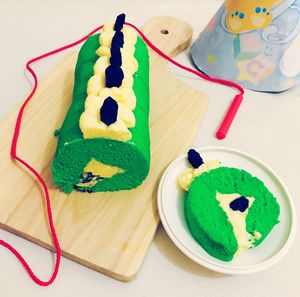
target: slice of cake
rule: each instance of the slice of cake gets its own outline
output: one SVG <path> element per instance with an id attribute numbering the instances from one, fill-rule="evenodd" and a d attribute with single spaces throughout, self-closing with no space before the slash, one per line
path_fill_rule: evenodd
<path id="1" fill-rule="evenodd" d="M 67 193 L 75 189 L 81 191 L 95 192 L 102 191 L 115 191 L 135 188 L 141 184 L 148 174 L 150 165 L 149 110 L 149 57 L 146 45 L 136 34 L 135 30 L 124 25 L 126 15 L 122 14 L 117 17 L 115 23 L 105 25 L 101 33 L 89 37 L 83 45 L 79 53 L 75 71 L 73 99 L 62 126 L 57 132 L 58 142 L 52 168 L 54 182 Z"/>
<path id="2" fill-rule="evenodd" d="M 183 171 L 178 180 L 180 187 L 188 191 L 185 203 L 185 215 L 188 226 L 192 235 L 199 244 L 211 255 L 223 261 L 231 261 L 233 257 L 248 249 L 259 245 L 266 237 L 278 222 L 280 208 L 276 199 L 267 188 L 262 181 L 243 170 L 235 168 L 221 167 L 221 163 L 215 160 L 204 163 L 199 153 L 194 150 L 190 150 L 188 154 L 188 158 L 192 167 Z"/>

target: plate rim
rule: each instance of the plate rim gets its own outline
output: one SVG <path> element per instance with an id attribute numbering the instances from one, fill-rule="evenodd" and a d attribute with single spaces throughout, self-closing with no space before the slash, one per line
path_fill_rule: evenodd
<path id="1" fill-rule="evenodd" d="M 184 159 L 186 159 L 186 154 L 181 154 L 171 162 L 165 170 L 160 180 L 157 192 L 157 203 L 159 215 L 163 226 L 166 232 L 176 246 L 188 257 L 195 262 L 211 270 L 225 274 L 236 275 L 253 273 L 267 269 L 276 263 L 284 257 L 292 245 L 295 239 L 297 224 L 297 216 L 294 201 L 288 189 L 282 180 L 272 168 L 262 161 L 250 154 L 234 148 L 221 146 L 207 146 L 203 147 L 192 147 L 197 151 L 201 152 L 216 151 L 222 151 L 237 154 L 247 158 L 249 160 L 259 165 L 270 174 L 271 173 L 279 183 L 286 195 L 291 212 L 291 225 L 289 234 L 287 239 L 281 248 L 272 256 L 266 260 L 257 264 L 251 265 L 247 265 L 242 268 L 238 268 L 226 267 L 226 265 L 218 265 L 208 260 L 203 259 L 203 257 L 200 257 L 184 245 L 180 239 L 174 233 L 169 225 L 165 216 L 162 203 L 163 199 L 162 191 L 165 179 L 170 171 L 180 162 Z"/>

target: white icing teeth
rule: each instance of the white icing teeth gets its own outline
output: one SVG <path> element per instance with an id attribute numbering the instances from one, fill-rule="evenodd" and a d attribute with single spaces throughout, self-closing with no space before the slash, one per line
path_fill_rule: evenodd
<path id="1" fill-rule="evenodd" d="M 113 31 L 114 29 L 114 27 L 115 23 L 111 22 L 104 24 L 103 28 L 103 32 L 109 31 Z"/>
<path id="2" fill-rule="evenodd" d="M 88 95 L 95 94 L 95 95 L 99 94 L 101 90 L 105 87 L 105 73 L 98 73 L 94 75 L 89 79 L 87 87 L 87 93 Z"/>
<path id="3" fill-rule="evenodd" d="M 128 27 L 122 27 L 124 28 L 120 31 L 123 33 L 124 37 L 124 42 L 123 49 L 132 48 L 135 46 L 137 38 L 136 32 L 132 28 Z M 99 38 L 99 42 L 100 46 L 106 46 L 110 48 L 111 46 L 112 39 L 115 33 L 113 26 L 112 27 L 108 27 L 100 34 Z"/>
<path id="4" fill-rule="evenodd" d="M 126 104 L 119 104 L 119 116 L 120 118 L 125 124 L 128 128 L 133 128 L 135 125 L 135 118 L 133 113 L 130 109 Z"/>
<path id="5" fill-rule="evenodd" d="M 124 44 L 122 49 L 121 47 L 122 63 L 122 68 L 126 68 L 133 74 L 137 71 L 138 67 L 138 63 L 134 57 L 135 48 L 135 44 L 137 39 L 136 33 L 130 28 L 125 27 L 122 31 L 124 36 Z M 110 57 L 111 55 L 110 49 L 112 40 L 114 36 L 115 32 L 116 31 L 106 31 L 101 34 L 99 38 L 100 47 L 97 49 L 96 54 L 101 57 L 104 56 Z"/>
<path id="6" fill-rule="evenodd" d="M 96 54 L 101 57 L 101 56 L 105 56 L 110 57 L 111 53 L 110 55 L 110 47 L 106 46 L 101 46 L 96 50 Z"/>
<path id="7" fill-rule="evenodd" d="M 178 178 L 178 183 L 180 187 L 184 190 L 188 192 L 191 185 L 194 179 L 203 173 L 217 168 L 221 166 L 221 162 L 218 160 L 207 160 L 206 162 L 202 164 L 199 168 L 190 168 L 192 167 L 187 168 L 182 172 Z"/>
<path id="8" fill-rule="evenodd" d="M 116 101 L 122 103 L 126 104 L 133 111 L 136 105 L 136 98 L 134 93 L 132 89 L 126 88 L 119 88 L 113 87 L 115 88 L 106 88 L 102 89 L 100 94 L 99 95 L 100 97 L 104 99 L 110 96 L 111 97 L 115 98 Z"/>
<path id="9" fill-rule="evenodd" d="M 137 38 L 136 32 L 132 28 L 128 27 L 123 27 L 122 31 L 124 38 L 124 44 L 121 49 L 122 61 L 122 68 L 127 68 L 133 75 L 137 71 L 138 67 L 138 63 L 134 57 L 135 47 L 136 42 Z M 100 35 L 99 40 L 100 47 L 97 49 L 96 54 L 100 56 L 105 56 L 110 57 L 111 55 L 110 49 L 111 45 L 115 32 L 112 25 L 108 25 L 105 29 L 105 31 Z"/>
<path id="10" fill-rule="evenodd" d="M 94 73 L 96 74 L 100 74 L 100 75 L 105 73 L 106 68 L 110 65 L 109 57 L 105 56 L 101 56 L 96 62 L 94 66 Z"/>
<path id="11" fill-rule="evenodd" d="M 127 69 L 128 69 L 132 76 L 138 69 L 138 63 L 136 59 L 133 57 L 135 48 L 134 47 L 132 51 L 130 48 L 130 51 L 125 49 L 121 48 L 122 62 L 122 69 L 126 68 Z M 107 68 L 110 64 L 109 60 L 110 56 L 111 58 L 110 48 L 106 46 L 102 46 L 98 48 L 96 52 L 98 56 L 100 56 L 96 63 L 97 64 L 99 60 L 100 59 L 105 57 L 105 61 L 109 62 L 105 62 L 105 66 L 107 63 Z M 102 60 L 101 62 L 104 63 L 104 62 Z"/>
<path id="12" fill-rule="evenodd" d="M 115 31 L 111 30 L 113 31 L 106 31 L 101 33 L 99 37 L 99 41 L 100 45 L 109 47 L 110 49 L 111 45 L 112 39 L 115 33 Z"/>
<path id="13" fill-rule="evenodd" d="M 134 79 L 132 75 L 128 69 L 124 68 L 121 70 L 123 70 L 124 76 L 121 87 L 119 88 L 131 88 L 133 87 Z"/>

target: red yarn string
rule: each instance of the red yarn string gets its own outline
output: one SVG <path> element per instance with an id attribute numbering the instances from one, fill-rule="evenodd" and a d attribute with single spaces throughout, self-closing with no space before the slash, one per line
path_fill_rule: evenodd
<path id="1" fill-rule="evenodd" d="M 198 71 L 183 65 L 178 62 L 174 60 L 163 52 L 152 43 L 143 33 L 143 32 L 134 25 L 130 23 L 124 23 L 127 25 L 135 29 L 146 43 L 149 47 L 162 57 L 174 65 L 199 77 L 203 79 L 211 82 L 220 84 L 234 88 L 238 90 L 241 95 L 245 94 L 244 93 L 244 89 L 239 85 L 233 82 L 227 80 L 216 78 L 209 76 L 206 75 Z"/>
<path id="2" fill-rule="evenodd" d="M 183 65 L 174 60 L 163 52 L 158 48 L 134 25 L 129 23 L 124 23 L 127 25 L 135 29 L 140 35 L 147 44 L 153 50 L 162 57 L 174 65 L 199 77 L 203 79 L 211 82 L 220 84 L 234 88 L 239 92 L 234 98 L 225 114 L 224 118 L 221 123 L 216 132 L 216 138 L 220 140 L 225 138 L 230 127 L 241 104 L 243 99 L 244 89 L 239 85 L 233 82 L 227 80 L 211 77 L 193 69 Z"/>
<path id="3" fill-rule="evenodd" d="M 34 80 L 34 85 L 30 93 L 20 108 L 17 118 L 12 139 L 10 154 L 12 159 L 20 163 L 25 167 L 37 178 L 43 189 L 45 198 L 48 221 L 56 254 L 56 259 L 54 268 L 52 275 L 48 281 L 44 281 L 37 277 L 21 254 L 11 245 L 3 240 L 0 240 L 0 245 L 11 251 L 21 263 L 34 282 L 41 286 L 48 286 L 53 283 L 57 276 L 59 270 L 61 257 L 61 249 L 53 221 L 53 217 L 49 192 L 46 182 L 38 172 L 28 163 L 20 157 L 18 156 L 17 151 L 18 142 L 24 111 L 29 102 L 35 93 L 38 86 L 38 78 L 31 66 L 31 64 L 58 53 L 73 47 L 83 42 L 91 35 L 102 29 L 104 25 L 101 25 L 79 40 L 54 50 L 41 55 L 30 60 L 26 64 L 26 68 L 30 73 Z M 232 82 L 220 79 L 209 77 L 195 70 L 185 66 L 177 62 L 165 54 L 154 45 L 137 27 L 130 23 L 124 23 L 127 25 L 135 29 L 140 35 L 150 48 L 151 48 L 158 54 L 176 66 L 182 69 L 192 73 L 203 79 L 231 87 L 235 88 L 240 92 L 241 96 L 245 92 L 240 86 Z"/>
<path id="4" fill-rule="evenodd" d="M 18 114 L 14 130 L 11 146 L 10 154 L 12 159 L 13 159 L 24 165 L 37 179 L 41 185 L 43 189 L 46 203 L 46 207 L 49 226 L 51 233 L 54 246 L 56 253 L 56 259 L 54 269 L 51 277 L 48 281 L 44 281 L 37 277 L 28 264 L 22 255 L 12 246 L 8 243 L 0 239 L 0 245 L 4 246 L 14 254 L 18 259 L 24 267 L 34 282 L 41 286 L 48 286 L 53 283 L 57 276 L 59 270 L 61 257 L 61 250 L 59 242 L 54 225 L 50 199 L 48 188 L 45 181 L 42 177 L 33 167 L 20 157 L 18 156 L 17 151 L 18 140 L 22 122 L 23 116 L 24 111 L 27 105 L 32 98 L 35 93 L 38 86 L 38 79 L 36 74 L 32 68 L 31 69 L 31 65 L 35 62 L 56 54 L 79 44 L 84 41 L 91 35 L 102 29 L 103 25 L 94 30 L 84 37 L 79 40 L 34 58 L 30 60 L 26 63 L 26 68 L 31 74 L 34 80 L 34 85 L 32 90 L 21 107 Z"/>

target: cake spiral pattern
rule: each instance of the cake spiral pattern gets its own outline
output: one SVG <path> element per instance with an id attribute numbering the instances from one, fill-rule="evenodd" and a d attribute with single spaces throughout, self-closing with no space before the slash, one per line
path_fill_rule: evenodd
<path id="1" fill-rule="evenodd" d="M 197 168 L 188 168 L 188 170 L 183 171 L 178 180 L 180 186 L 188 192 L 185 202 L 185 217 L 190 231 L 195 240 L 212 256 L 224 261 L 230 261 L 237 255 L 260 244 L 267 236 L 278 222 L 280 208 L 275 197 L 267 188 L 262 181 L 243 170 L 235 168 L 226 167 L 222 167 L 219 161 L 215 160 L 204 162 Z M 198 153 L 193 149 L 189 156 L 193 155 L 193 161 Z"/>

